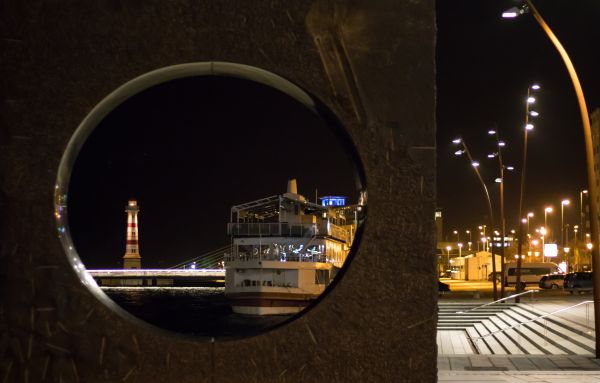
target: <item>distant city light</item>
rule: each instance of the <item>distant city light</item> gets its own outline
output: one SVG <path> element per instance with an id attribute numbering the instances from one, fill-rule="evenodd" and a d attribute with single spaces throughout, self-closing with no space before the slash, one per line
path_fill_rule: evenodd
<path id="1" fill-rule="evenodd" d="M 454 153 L 454 154 L 458 156 L 462 155 L 464 152 L 463 150 L 459 150 Z"/>
<path id="2" fill-rule="evenodd" d="M 507 166 L 506 169 L 510 171 L 514 170 L 514 167 L 512 166 Z"/>
<path id="3" fill-rule="evenodd" d="M 502 179 L 500 178 L 496 178 L 495 181 L 497 183 L 502 183 Z"/>
<path id="4" fill-rule="evenodd" d="M 503 147 L 506 145 L 504 141 L 499 141 L 498 144 L 498 146 Z"/>
<path id="5" fill-rule="evenodd" d="M 488 156 L 488 158 L 492 158 L 496 157 L 496 154 L 494 153 L 490 153 L 492 154 L 488 154 L 487 158 Z"/>
<path id="6" fill-rule="evenodd" d="M 497 133 L 496 132 L 495 130 L 489 130 L 488 133 L 489 135 L 493 135 Z"/>

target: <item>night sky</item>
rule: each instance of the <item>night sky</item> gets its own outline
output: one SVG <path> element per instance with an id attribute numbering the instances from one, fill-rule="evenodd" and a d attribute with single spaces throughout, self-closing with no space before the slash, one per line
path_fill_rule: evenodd
<path id="1" fill-rule="evenodd" d="M 68 194 L 69 221 L 74 245 L 87 268 L 120 267 L 125 250 L 126 221 L 125 206 L 129 198 L 136 198 L 140 206 L 139 223 L 140 250 L 143 268 L 167 267 L 226 245 L 230 240 L 226 233 L 231 206 L 286 192 L 288 178 L 297 178 L 299 192 L 314 202 L 316 188 L 320 196 L 335 194 L 349 196 L 349 203 L 356 203 L 358 198 L 354 168 L 345 150 L 325 122 L 298 102 L 280 92 L 250 81 L 219 77 L 193 77 L 164 83 L 132 97 L 108 115 L 94 131 L 82 149 L 74 167 Z"/>
<path id="2" fill-rule="evenodd" d="M 437 72 L 438 206 L 444 210 L 444 230 L 450 240 L 455 240 L 451 230 L 473 229 L 487 217 L 487 209 L 482 189 L 465 156 L 456 158 L 453 153 L 458 149 L 450 141 L 459 135 L 464 138 L 474 157 L 480 161 L 482 174 L 490 190 L 494 202 L 498 201 L 498 185 L 492 181 L 499 175 L 497 159 L 488 159 L 486 155 L 494 150 L 495 142 L 486 132 L 493 127 L 500 131 L 500 138 L 506 141 L 505 164 L 515 166 L 516 171 L 505 176 L 505 187 L 507 231 L 517 227 L 518 194 L 527 88 L 534 81 L 543 86 L 537 97 L 536 109 L 540 114 L 533 130 L 529 134 L 525 211 L 533 211 L 536 215 L 530 224 L 534 226 L 543 226 L 543 206 L 554 205 L 554 213 L 548 220 L 560 231 L 560 200 L 570 198 L 571 206 L 565 208 L 565 223 L 579 224 L 579 191 L 587 188 L 583 131 L 576 97 L 567 72 L 559 54 L 530 13 L 515 19 L 501 19 L 501 12 L 519 3 L 511 1 L 443 0 L 437 2 L 438 19 Z M 568 51 L 580 78 L 590 112 L 600 106 L 600 3 L 596 0 L 561 1 L 535 0 L 537 8 Z"/>

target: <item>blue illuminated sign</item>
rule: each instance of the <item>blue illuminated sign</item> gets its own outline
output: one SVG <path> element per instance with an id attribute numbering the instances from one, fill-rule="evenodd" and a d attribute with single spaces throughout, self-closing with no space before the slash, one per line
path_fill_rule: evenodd
<path id="1" fill-rule="evenodd" d="M 321 202 L 323 206 L 345 206 L 346 202 L 346 197 L 342 196 L 326 196 L 320 198 Z"/>

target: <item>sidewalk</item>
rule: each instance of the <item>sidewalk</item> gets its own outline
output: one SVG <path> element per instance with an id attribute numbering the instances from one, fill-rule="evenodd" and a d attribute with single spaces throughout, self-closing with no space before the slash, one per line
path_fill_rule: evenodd
<path id="1" fill-rule="evenodd" d="M 438 382 L 457 382 L 480 383 L 499 382 L 506 383 L 533 383 L 600 383 L 600 374 L 595 372 L 583 371 L 558 371 L 554 372 L 550 371 L 539 372 L 531 371 L 514 371 L 510 372 L 438 372 Z"/>
<path id="2" fill-rule="evenodd" d="M 438 356 L 438 382 L 515 382 L 566 383 L 591 382 L 600 383 L 600 360 L 589 357 L 577 355 L 474 355 L 470 356 Z"/>

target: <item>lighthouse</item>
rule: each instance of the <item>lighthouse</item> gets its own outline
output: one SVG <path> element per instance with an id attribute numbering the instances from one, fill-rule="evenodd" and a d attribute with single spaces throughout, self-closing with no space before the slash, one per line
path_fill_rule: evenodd
<path id="1" fill-rule="evenodd" d="M 127 230 L 126 251 L 123 257 L 123 269 L 141 269 L 141 257 L 139 252 L 138 235 L 138 220 L 137 216 L 139 211 L 139 206 L 137 205 L 137 201 L 132 199 L 128 201 L 125 211 L 127 214 Z"/>

